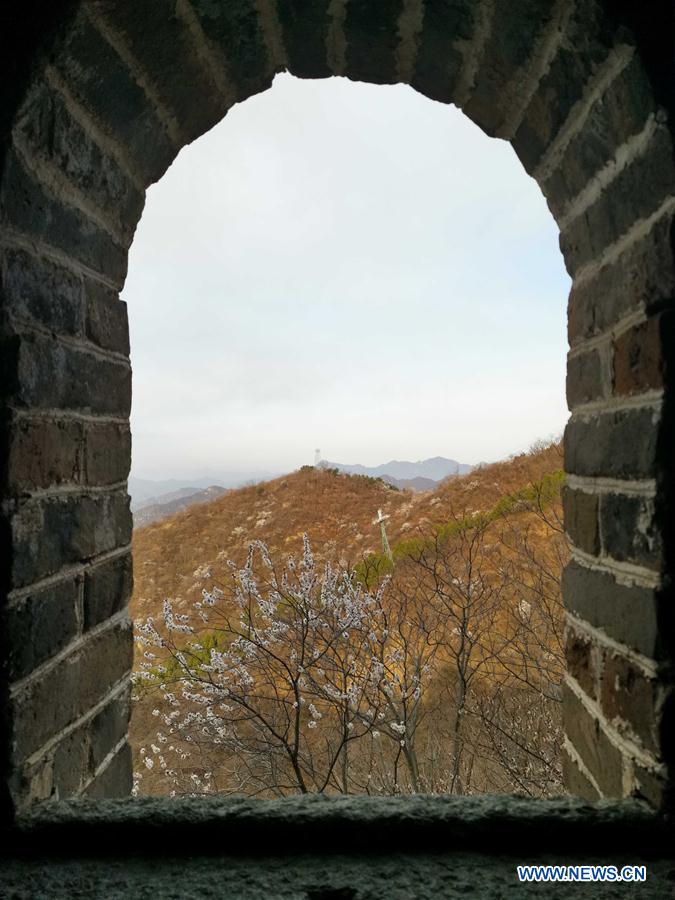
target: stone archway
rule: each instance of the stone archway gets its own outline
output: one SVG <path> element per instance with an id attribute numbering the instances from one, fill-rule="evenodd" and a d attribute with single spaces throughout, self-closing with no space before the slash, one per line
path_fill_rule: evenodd
<path id="1" fill-rule="evenodd" d="M 123 795 L 130 787 L 130 759 L 126 737 L 132 638 L 126 608 L 131 587 L 130 528 L 126 482 L 130 460 L 129 414 L 131 378 L 125 305 L 119 301 L 129 249 L 148 185 L 159 179 L 179 150 L 218 122 L 233 104 L 269 87 L 276 72 L 287 70 L 301 77 L 341 76 L 377 83 L 405 82 L 436 101 L 457 104 L 487 133 L 510 141 L 527 171 L 538 181 L 561 231 L 561 246 L 573 283 L 569 304 L 568 398 L 572 416 L 566 434 L 566 526 L 575 550 L 564 581 L 569 625 L 566 701 L 566 778 L 570 790 L 591 797 L 645 796 L 657 806 L 673 780 L 673 677 L 672 528 L 667 510 L 673 497 L 671 319 L 675 282 L 673 230 L 675 170 L 669 102 L 651 58 L 655 33 L 621 25 L 612 0 L 479 0 L 240 0 L 233 4 L 217 0 L 91 0 L 74 4 L 53 40 L 40 49 L 12 107 L 1 175 L 3 411 L 3 558 L 9 560 L 0 598 L 2 633 L 0 683 L 4 724 L 0 776 L 9 805 L 21 808 L 50 797 Z"/>

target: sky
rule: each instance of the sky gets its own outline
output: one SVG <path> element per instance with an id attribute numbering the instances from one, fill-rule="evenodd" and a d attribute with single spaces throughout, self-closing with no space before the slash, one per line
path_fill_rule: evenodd
<path id="1" fill-rule="evenodd" d="M 396 458 L 416 460 L 441 455 L 469 463 L 499 459 L 527 448 L 535 439 L 561 433 L 567 417 L 564 390 L 566 342 L 565 309 L 570 284 L 558 247 L 558 230 L 536 183 L 528 177 L 508 143 L 488 138 L 457 109 L 428 100 L 408 87 L 356 84 L 340 77 L 314 82 L 280 74 L 270 89 L 234 107 L 215 128 L 182 151 L 162 180 L 151 188 L 130 254 L 129 273 L 123 295 L 129 310 L 133 374 L 132 475 L 160 479 L 290 471 L 313 461 L 316 447 L 328 461 L 374 465 Z"/>

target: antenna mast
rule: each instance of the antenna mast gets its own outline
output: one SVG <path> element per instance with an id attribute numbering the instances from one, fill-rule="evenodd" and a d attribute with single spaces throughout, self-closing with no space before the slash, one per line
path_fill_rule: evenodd
<path id="1" fill-rule="evenodd" d="M 373 522 L 373 524 L 379 524 L 381 529 L 381 536 L 384 555 L 393 563 L 393 555 L 388 540 L 384 523 L 390 516 L 383 514 L 382 509 L 378 509 L 378 517 Z"/>

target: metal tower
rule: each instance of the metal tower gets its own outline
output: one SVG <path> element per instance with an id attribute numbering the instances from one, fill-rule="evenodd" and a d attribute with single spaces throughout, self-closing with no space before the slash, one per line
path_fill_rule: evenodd
<path id="1" fill-rule="evenodd" d="M 382 510 L 378 508 L 378 517 L 373 522 L 373 524 L 379 524 L 381 529 L 382 545 L 384 554 L 393 564 L 393 555 L 388 540 L 385 527 L 385 520 L 389 518 L 389 515 L 383 514 Z"/>

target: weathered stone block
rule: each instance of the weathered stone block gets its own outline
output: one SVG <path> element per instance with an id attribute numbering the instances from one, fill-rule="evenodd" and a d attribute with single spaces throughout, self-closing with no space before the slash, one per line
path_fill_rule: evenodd
<path id="1" fill-rule="evenodd" d="M 54 409 L 73 410 L 103 415 L 128 417 L 131 404 L 131 370 L 129 364 L 113 359 L 105 359 L 84 350 L 65 345 L 41 334 L 22 337 L 19 347 L 17 371 L 18 388 L 17 405 L 39 409 Z"/>
<path id="2" fill-rule="evenodd" d="M 129 354 L 129 332 L 126 302 L 119 299 L 119 295 L 102 285 L 90 279 L 84 279 L 84 285 L 85 311 L 84 332 L 87 339 L 103 349 L 110 350 L 127 355 Z"/>
<path id="3" fill-rule="evenodd" d="M 597 699 L 597 675 L 592 643 L 590 639 L 570 628 L 567 633 L 565 652 L 567 670 L 591 699 Z"/>
<path id="4" fill-rule="evenodd" d="M 581 770 L 576 762 L 563 748 L 562 756 L 563 768 L 563 782 L 568 793 L 593 801 L 600 799 L 600 796 L 595 788 L 586 776 Z"/>
<path id="5" fill-rule="evenodd" d="M 666 302 L 670 303 L 675 292 L 675 262 L 673 232 L 673 217 L 664 215 L 645 236 L 626 249 L 617 260 L 602 267 L 596 275 L 581 282 L 573 283 L 569 299 L 568 312 L 568 338 L 573 346 L 581 340 L 606 331 L 628 313 L 644 307 L 648 309 Z"/>
<path id="6" fill-rule="evenodd" d="M 269 87 L 275 74 L 265 46 L 255 5 L 251 0 L 242 0 L 235 4 L 214 3 L 210 0 L 190 0 L 204 32 L 230 76 L 238 102 Z"/>
<path id="7" fill-rule="evenodd" d="M 612 493 L 603 495 L 601 502 L 600 516 L 604 553 L 618 560 L 631 562 L 658 570 L 662 561 L 662 543 L 660 531 L 656 522 L 654 500 L 645 497 Z"/>
<path id="8" fill-rule="evenodd" d="M 572 138 L 556 171 L 542 186 L 554 216 L 558 217 L 563 211 L 565 206 L 585 188 L 595 175 L 614 158 L 620 144 L 642 130 L 649 115 L 654 111 L 655 105 L 651 87 L 645 74 L 640 58 L 636 56 L 593 104 L 581 131 Z"/>
<path id="9" fill-rule="evenodd" d="M 15 419 L 11 426 L 8 465 L 8 477 L 9 489 L 12 494 L 18 495 L 63 484 L 74 484 L 79 483 L 82 465 L 83 427 L 79 421 L 40 419 Z"/>
<path id="10" fill-rule="evenodd" d="M 127 248 L 119 245 L 109 233 L 74 207 L 61 202 L 30 174 L 26 170 L 13 151 L 6 156 L 5 170 L 0 189 L 0 224 L 18 231 L 31 239 L 42 240 L 87 267 L 106 276 L 111 281 L 122 286 L 127 273 Z"/>
<path id="11" fill-rule="evenodd" d="M 563 716 L 565 732 L 577 752 L 605 796 L 612 797 L 621 796 L 623 792 L 623 764 L 621 752 L 609 739 L 598 720 L 591 716 L 579 699 L 566 684 L 563 693 Z"/>
<path id="12" fill-rule="evenodd" d="M 604 21 L 599 5 L 586 0 L 576 3 L 567 31 L 567 38 L 562 44 L 546 75 L 542 80 L 513 141 L 514 148 L 528 174 L 533 172 L 544 153 L 564 124 L 574 105 L 581 97 L 587 83 L 597 69 L 607 58 L 615 36 Z"/>
<path id="13" fill-rule="evenodd" d="M 329 12 L 331 0 L 317 0 L 309 5 L 303 0 L 277 0 L 276 7 L 291 72 L 298 77 L 319 78 L 331 75 L 327 60 L 327 41 L 330 23 Z"/>
<path id="14" fill-rule="evenodd" d="M 126 797 L 130 795 L 133 781 L 133 774 L 131 748 L 126 743 L 109 764 L 88 787 L 85 792 L 85 796 L 91 799 L 104 799 L 116 797 Z"/>
<path id="15" fill-rule="evenodd" d="M 647 479 L 655 476 L 658 468 L 658 456 L 660 413 L 655 408 L 645 407 L 597 414 L 591 418 L 571 418 L 566 428 L 564 438 L 565 466 L 569 473 L 583 476 L 608 477 L 620 479 Z"/>
<path id="16" fill-rule="evenodd" d="M 7 614 L 9 646 L 9 677 L 13 680 L 21 679 L 58 652 L 76 638 L 79 630 L 78 611 L 80 586 L 79 579 L 73 578 L 29 595 L 11 607 Z"/>
<path id="17" fill-rule="evenodd" d="M 106 693 L 131 670 L 133 651 L 131 622 L 125 621 L 108 630 L 93 637 L 55 667 L 27 685 L 15 698 L 15 736 L 17 759 L 26 759 L 67 726 L 76 720 L 105 697 Z"/>
<path id="18" fill-rule="evenodd" d="M 355 80 L 361 80 L 374 83 L 395 83 L 397 79 L 396 52 L 399 43 L 398 28 L 398 21 L 403 8 L 403 0 L 380 0 L 376 5 L 366 0 L 352 0 L 347 4 L 344 31 L 347 43 L 346 56 L 346 75 Z"/>
<path id="19" fill-rule="evenodd" d="M 567 609 L 590 624 L 605 631 L 609 636 L 648 657 L 663 658 L 667 650 L 666 645 L 667 603 L 657 590 L 638 586 L 629 586 L 617 583 L 612 576 L 607 573 L 586 568 L 572 561 L 565 569 L 563 577 L 563 593 Z"/>
<path id="20" fill-rule="evenodd" d="M 658 718 L 656 712 L 656 686 L 654 681 L 639 670 L 626 658 L 609 651 L 605 653 L 601 685 L 601 703 L 603 711 L 610 723 L 621 733 L 631 739 L 636 740 L 649 751 L 658 755 Z"/>
<path id="21" fill-rule="evenodd" d="M 569 271 L 574 272 L 598 256 L 628 230 L 633 223 L 654 213 L 675 188 L 675 168 L 673 162 L 673 144 L 669 131 L 664 127 L 660 127 L 653 138 L 647 151 L 636 158 L 618 174 L 589 209 L 565 228 L 561 235 L 560 246 Z"/>
<path id="22" fill-rule="evenodd" d="M 193 140 L 215 125 L 226 113 L 226 106 L 207 70 L 200 64 L 198 50 L 181 18 L 176 16 L 176 0 L 155 0 L 150 4 L 140 4 L 134 0 L 93 0 L 92 6 L 108 18 L 121 33 L 126 44 L 136 59 L 141 60 L 145 71 L 160 93 L 161 102 L 171 111 L 185 140 Z"/>
<path id="23" fill-rule="evenodd" d="M 600 550 L 600 539 L 598 513 L 599 501 L 598 495 L 572 489 L 565 485 L 563 492 L 563 506 L 565 526 L 567 532 L 574 545 L 592 555 L 597 555 Z"/>
<path id="24" fill-rule="evenodd" d="M 87 424 L 85 430 L 84 479 L 88 485 L 108 485 L 126 481 L 129 473 L 131 460 L 131 434 L 128 426 L 114 423 Z"/>
<path id="25" fill-rule="evenodd" d="M 130 155 L 135 165 L 144 175 L 148 184 L 158 180 L 173 160 L 176 153 L 162 124 L 157 118 L 150 102 L 128 68 L 115 51 L 91 23 L 85 13 L 81 12 L 69 32 L 66 40 L 54 63 L 74 94 L 89 108 L 105 128 Z"/>
<path id="26" fill-rule="evenodd" d="M 118 491 L 110 494 L 78 495 L 28 501 L 21 505 L 12 520 L 14 547 L 12 574 L 15 587 L 27 586 L 39 579 L 55 573 L 65 566 L 81 562 L 129 543 L 132 525 L 127 493 Z"/>
<path id="27" fill-rule="evenodd" d="M 465 59 L 465 53 L 476 26 L 476 4 L 468 0 L 454 0 L 454 2 L 425 3 L 423 24 L 419 39 L 419 47 L 412 85 L 415 89 L 431 99 L 450 104 L 454 100 L 456 87 Z"/>
<path id="28" fill-rule="evenodd" d="M 503 124 L 510 111 L 504 104 L 504 90 L 521 68 L 526 66 L 534 50 L 537 40 L 549 24 L 556 8 L 555 0 L 523 0 L 516 6 L 509 4 L 495 4 L 493 14 L 490 38 L 486 45 L 470 100 L 463 111 L 489 135 L 494 136 Z"/>
<path id="29" fill-rule="evenodd" d="M 54 166 L 93 204 L 111 218 L 115 225 L 130 241 L 143 207 L 144 197 L 120 168 L 117 162 L 102 151 L 86 130 L 71 117 L 61 97 L 44 82 L 37 82 L 27 98 L 18 116 L 15 131 L 20 141 Z M 49 141 L 44 140 L 44 134 L 49 134 Z"/>
<path id="30" fill-rule="evenodd" d="M 132 558 L 129 553 L 88 569 L 85 573 L 83 605 L 83 626 L 85 631 L 104 621 L 125 607 L 130 598 L 133 586 Z"/>
<path id="31" fill-rule="evenodd" d="M 652 316 L 646 321 L 625 332 L 615 339 L 613 350 L 613 390 L 616 395 L 630 395 L 663 388 L 667 355 L 673 346 L 675 331 L 673 327 L 673 317 L 671 313 Z"/>
<path id="32" fill-rule="evenodd" d="M 0 291 L 5 311 L 14 323 L 13 330 L 20 332 L 34 324 L 64 336 L 80 337 L 82 318 L 82 290 L 81 279 L 65 268 L 43 258 L 18 250 L 6 248 L 0 252 Z"/>
<path id="33" fill-rule="evenodd" d="M 572 410 L 578 405 L 602 398 L 607 392 L 603 379 L 602 357 L 598 349 L 568 358 L 566 382 L 566 390 L 568 406 Z"/>

